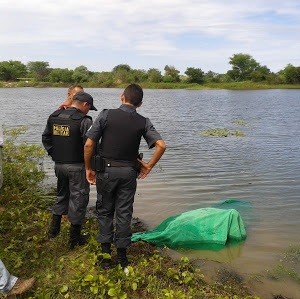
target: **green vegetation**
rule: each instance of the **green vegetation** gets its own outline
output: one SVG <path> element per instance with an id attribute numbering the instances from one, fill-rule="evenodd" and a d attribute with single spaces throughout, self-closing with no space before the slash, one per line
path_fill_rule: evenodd
<path id="1" fill-rule="evenodd" d="M 245 135 L 245 133 L 243 131 L 230 129 L 226 128 L 209 128 L 211 129 L 207 129 L 201 132 L 201 135 L 207 137 L 244 137 Z M 231 122 L 236 126 L 246 126 L 247 124 L 247 122 L 243 119 L 236 119 Z"/>
<path id="2" fill-rule="evenodd" d="M 4 160 L 4 184 L 0 192 L 0 213 L 1 217 L 0 234 L 0 255 L 10 272 L 19 277 L 36 277 L 37 281 L 33 289 L 22 298 L 50 299 L 59 298 L 85 299 L 90 298 L 140 298 L 177 298 L 259 298 L 250 295 L 246 283 L 242 278 L 236 279 L 230 279 L 238 276 L 234 274 L 225 276 L 219 275 L 215 282 L 207 282 L 201 270 L 195 268 L 187 258 L 183 258 L 179 261 L 172 261 L 166 254 L 164 250 L 159 251 L 151 245 L 139 242 L 134 244 L 129 251 L 129 258 L 131 262 L 127 276 L 119 266 L 109 270 L 102 270 L 98 265 L 98 259 L 102 257 L 101 248 L 96 240 L 97 230 L 97 222 L 93 217 L 86 220 L 85 229 L 90 236 L 88 245 L 69 250 L 67 243 L 69 224 L 66 218 L 63 219 L 61 234 L 55 239 L 48 240 L 46 232 L 50 221 L 51 215 L 47 209 L 54 198 L 53 194 L 49 194 L 41 184 L 44 177 L 44 173 L 40 161 L 45 153 L 41 147 L 18 142 L 18 136 L 25 132 L 24 128 L 5 131 Z"/>
<path id="3" fill-rule="evenodd" d="M 230 130 L 226 128 L 215 128 L 213 129 L 208 129 L 202 132 L 201 133 L 202 136 L 211 137 L 228 137 L 232 136 L 239 137 L 243 137 L 245 136 L 244 132 L 237 130 Z"/>
<path id="4" fill-rule="evenodd" d="M 243 119 L 235 119 L 237 120 L 233 120 L 232 123 L 238 126 L 243 126 L 247 125 L 247 122 Z"/>
<path id="5" fill-rule="evenodd" d="M 296 282 L 300 285 L 300 274 L 299 270 L 300 262 L 300 245 L 293 245 L 295 246 L 290 246 L 288 250 L 284 253 L 283 257 L 277 265 L 271 270 L 267 270 L 266 273 L 267 277 L 271 278 L 272 279 L 279 280 L 288 278 Z"/>
<path id="6" fill-rule="evenodd" d="M 293 282 L 295 285 L 295 287 L 300 286 L 300 244 L 296 244 L 289 247 L 286 252 L 283 253 L 281 258 L 277 264 L 271 269 L 268 269 L 259 273 L 253 274 L 249 277 L 251 281 L 261 284 L 268 281 L 277 281 L 286 286 L 287 281 Z M 276 299 L 293 298 L 291 297 L 286 297 L 280 294 L 273 294 L 272 298 Z M 282 292 L 286 291 L 283 287 Z"/>
<path id="7" fill-rule="evenodd" d="M 300 88 L 300 67 L 289 64 L 283 69 L 276 73 L 271 72 L 267 66 L 263 66 L 248 54 L 238 53 L 233 55 L 229 59 L 230 70 L 223 74 L 219 74 L 210 70 L 205 73 L 200 67 L 188 67 L 182 76 L 175 66 L 167 65 L 164 68 L 164 73 L 154 67 L 148 70 L 138 69 L 132 69 L 128 64 L 121 64 L 116 66 L 110 71 L 90 71 L 85 65 L 80 65 L 73 70 L 65 68 L 51 68 L 48 62 L 42 61 L 30 61 L 26 65 L 19 61 L 4 61 L 0 62 L 0 87 L 21 87 L 25 86 L 42 87 L 51 86 L 55 87 L 73 84 L 80 84 L 86 87 L 121 87 L 130 83 L 136 83 L 140 84 L 145 88 L 166 88 L 201 89 L 205 88 L 230 89 L 258 89 L 281 88 Z"/>

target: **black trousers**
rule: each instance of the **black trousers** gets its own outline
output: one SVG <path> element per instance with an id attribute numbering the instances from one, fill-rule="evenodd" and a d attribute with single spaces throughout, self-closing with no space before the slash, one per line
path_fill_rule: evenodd
<path id="1" fill-rule="evenodd" d="M 86 179 L 84 163 L 65 164 L 55 163 L 55 172 L 57 179 L 57 198 L 55 203 L 52 208 L 52 213 L 58 215 L 68 215 L 69 221 L 74 225 L 82 225 L 84 221 L 86 213 L 86 209 L 89 201 L 89 194 L 90 188 L 89 184 Z"/>
<path id="2" fill-rule="evenodd" d="M 136 179 L 137 177 L 137 171 L 132 167 L 106 167 L 105 172 L 101 173 L 97 172 L 97 199 L 96 206 L 100 232 L 97 240 L 101 243 L 110 243 L 115 242 L 116 248 L 128 248 L 131 244 L 131 222 L 133 211 L 133 206 L 137 183 Z M 113 221 L 115 215 L 115 228 Z"/>

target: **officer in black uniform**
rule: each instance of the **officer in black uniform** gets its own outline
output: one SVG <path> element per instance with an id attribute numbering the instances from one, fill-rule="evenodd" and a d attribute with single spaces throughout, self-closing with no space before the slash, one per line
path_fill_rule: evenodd
<path id="1" fill-rule="evenodd" d="M 74 95 L 71 107 L 57 110 L 49 116 L 46 127 L 42 136 L 42 140 L 44 147 L 55 163 L 55 172 L 57 179 L 57 198 L 52 210 L 52 220 L 48 234 L 50 238 L 54 238 L 59 234 L 62 215 L 68 215 L 68 218 L 71 223 L 69 244 L 71 249 L 78 245 L 82 245 L 86 243 L 86 237 L 81 234 L 81 228 L 83 224 L 89 199 L 89 184 L 86 179 L 84 165 L 84 144 L 86 139 L 85 134 L 92 124 L 92 117 L 85 115 L 91 110 L 97 110 L 93 105 L 93 97 L 89 94 L 81 91 Z"/>
<path id="2" fill-rule="evenodd" d="M 102 111 L 86 134 L 87 138 L 84 150 L 86 173 L 87 180 L 92 184 L 96 183 L 97 191 L 97 198 L 96 207 L 99 221 L 100 231 L 98 239 L 102 247 L 102 252 L 111 254 L 111 243 L 114 242 L 117 248 L 117 259 L 119 264 L 124 268 L 128 265 L 126 250 L 131 244 L 131 222 L 132 218 L 134 197 L 137 185 L 136 178 L 145 178 L 164 153 L 166 146 L 160 135 L 155 129 L 149 119 L 142 116 L 136 112 L 136 108 L 141 107 L 143 96 L 143 90 L 139 85 L 131 84 L 126 88 L 121 96 L 122 105 L 117 109 L 111 109 Z M 149 148 L 155 147 L 152 157 L 147 163 L 139 159 L 139 147 L 142 136 L 146 141 Z M 100 139 L 99 154 L 96 160 L 96 173 L 92 168 L 91 160 L 95 146 Z M 109 268 L 111 265 L 111 259 L 104 258 L 101 262 L 102 268 Z M 116 225 L 114 233 L 113 223 L 114 213 L 116 220 Z"/>

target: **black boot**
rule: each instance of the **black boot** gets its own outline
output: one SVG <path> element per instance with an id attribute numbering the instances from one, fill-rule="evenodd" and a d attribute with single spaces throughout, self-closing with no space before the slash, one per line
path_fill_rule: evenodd
<path id="1" fill-rule="evenodd" d="M 69 245 L 70 249 L 74 249 L 74 247 L 78 245 L 79 246 L 85 245 L 87 242 L 88 236 L 86 235 L 81 235 L 81 225 L 75 225 L 71 224 L 70 230 L 70 234 Z"/>
<path id="2" fill-rule="evenodd" d="M 57 215 L 53 214 L 52 219 L 48 233 L 48 237 L 50 238 L 54 238 L 60 233 L 61 221 L 62 215 Z"/>
<path id="3" fill-rule="evenodd" d="M 117 248 L 117 260 L 118 264 L 120 264 L 122 268 L 126 268 L 127 267 L 129 263 L 126 253 L 126 248 Z"/>
<path id="4" fill-rule="evenodd" d="M 104 269 L 108 269 L 111 268 L 112 264 L 111 257 L 103 257 L 98 261 L 100 262 L 100 266 Z M 111 243 L 101 243 L 102 252 L 103 254 L 107 254 L 111 255 Z"/>

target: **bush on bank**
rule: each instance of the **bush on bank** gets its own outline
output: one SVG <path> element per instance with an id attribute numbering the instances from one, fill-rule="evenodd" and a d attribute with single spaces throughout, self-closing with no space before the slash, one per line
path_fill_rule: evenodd
<path id="1" fill-rule="evenodd" d="M 129 258 L 131 262 L 127 276 L 119 266 L 109 270 L 101 270 L 97 262 L 103 255 L 96 239 L 97 231 L 97 223 L 94 218 L 86 219 L 85 230 L 90 234 L 89 243 L 85 246 L 70 251 L 67 244 L 69 224 L 66 218 L 63 219 L 61 234 L 55 239 L 48 240 L 47 231 L 51 216 L 48 208 L 54 199 L 54 195 L 49 194 L 42 184 L 45 174 L 43 170 L 41 160 L 46 152 L 38 145 L 30 145 L 18 141 L 18 137 L 25 132 L 24 128 L 5 131 L 4 158 L 3 162 L 4 172 L 4 184 L 0 192 L 0 256 L 11 273 L 19 277 L 35 277 L 37 281 L 33 289 L 21 298 L 49 299 L 54 298 L 118 298 L 122 299 L 129 298 L 133 299 L 142 298 L 177 298 L 259 298 L 251 295 L 242 282 L 223 283 L 219 281 L 207 283 L 201 269 L 196 269 L 187 258 L 183 258 L 179 261 L 172 261 L 163 250 L 158 251 L 155 247 L 145 243 L 136 243 L 129 249 Z"/>

